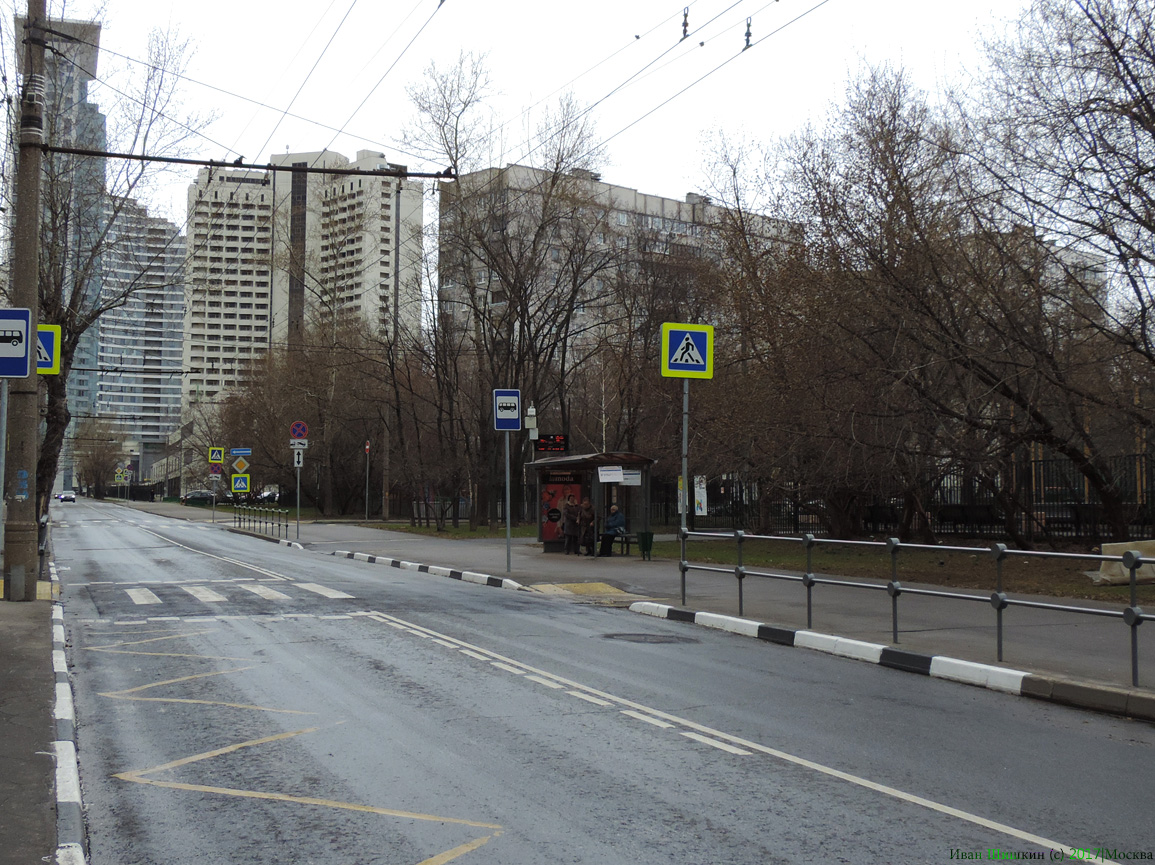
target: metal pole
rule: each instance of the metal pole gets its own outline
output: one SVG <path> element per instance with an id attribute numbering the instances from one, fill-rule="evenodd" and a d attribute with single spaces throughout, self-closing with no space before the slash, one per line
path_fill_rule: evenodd
<path id="1" fill-rule="evenodd" d="M 689 408 L 689 378 L 683 378 L 683 420 L 682 443 L 682 484 L 680 533 L 681 543 L 681 560 L 680 564 L 681 578 L 681 603 L 684 607 L 686 603 L 687 538 L 687 516 L 689 508 L 688 446 Z"/>
<path id="2" fill-rule="evenodd" d="M 296 540 L 299 540 L 300 534 L 300 481 L 301 469 L 299 465 L 296 469 Z"/>
<path id="3" fill-rule="evenodd" d="M 369 500 L 370 468 L 369 443 L 370 442 L 366 441 L 365 452 L 365 521 L 368 522 L 369 518 Z"/>
<path id="4" fill-rule="evenodd" d="M 39 314 L 39 290 L 42 152 L 44 140 L 45 77 L 44 72 L 45 41 L 49 38 L 41 29 L 47 24 L 46 0 L 28 0 L 23 89 L 20 102 L 19 150 L 9 300 L 14 308 L 27 308 L 32 312 L 26 346 L 34 346 Z M 34 353 L 29 376 L 10 381 L 7 445 L 12 475 L 4 540 L 3 568 L 8 601 L 33 601 L 37 598 L 38 536 L 37 468 L 39 435 L 39 390 Z M 19 46 L 22 34 L 15 35 Z"/>
<path id="5" fill-rule="evenodd" d="M 511 479 L 510 456 L 510 430 L 505 430 L 505 510 L 506 532 L 506 573 L 511 572 L 511 518 L 510 493 Z"/>

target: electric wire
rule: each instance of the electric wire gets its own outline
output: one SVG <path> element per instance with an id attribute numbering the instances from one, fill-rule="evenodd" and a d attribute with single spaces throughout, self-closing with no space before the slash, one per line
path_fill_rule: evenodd
<path id="1" fill-rule="evenodd" d="M 334 40 L 343 27 L 349 16 L 357 4 L 358 0 L 352 0 L 351 4 L 315 61 L 286 108 L 277 121 L 263 145 L 256 151 L 261 154 L 265 151 L 283 120 L 287 111 L 291 109 L 331 46 Z"/>

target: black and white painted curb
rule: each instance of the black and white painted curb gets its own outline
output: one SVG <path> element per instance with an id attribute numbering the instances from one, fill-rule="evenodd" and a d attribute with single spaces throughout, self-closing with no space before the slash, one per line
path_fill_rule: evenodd
<path id="1" fill-rule="evenodd" d="M 84 847 L 84 825 L 76 742 L 76 720 L 72 689 L 67 664 L 63 609 L 60 601 L 54 601 L 52 608 L 52 661 L 55 678 L 54 722 L 55 732 L 55 783 L 57 807 L 57 847 L 56 860 L 59 865 L 83 865 L 86 861 Z M 55 563 L 50 561 L 49 566 L 54 598 L 59 598 L 59 583 Z"/>
<path id="2" fill-rule="evenodd" d="M 864 661 L 900 670 L 1023 696 L 1155 722 L 1155 693 L 1069 680 L 943 656 L 917 653 L 877 644 L 805 630 L 786 629 L 747 619 L 707 612 L 696 612 L 653 602 L 636 602 L 629 607 L 630 611 L 672 620 L 692 623 L 787 646 L 808 648 L 846 658 Z"/>
<path id="3" fill-rule="evenodd" d="M 511 579 L 497 577 L 485 574 L 411 562 L 390 558 L 346 551 L 333 551 L 333 556 L 365 562 L 385 565 L 400 569 L 411 570 L 432 575 L 451 578 L 487 586 L 518 590 L 526 588 L 523 585 Z"/>

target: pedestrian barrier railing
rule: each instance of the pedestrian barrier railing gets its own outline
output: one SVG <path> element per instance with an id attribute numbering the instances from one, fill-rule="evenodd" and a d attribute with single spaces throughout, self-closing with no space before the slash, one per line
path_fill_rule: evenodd
<path id="1" fill-rule="evenodd" d="M 273 508 L 242 505 L 238 505 L 234 508 L 233 519 L 234 527 L 269 535 L 278 538 L 289 539 L 289 510 Z"/>
<path id="2" fill-rule="evenodd" d="M 1121 619 L 1130 629 L 1132 686 L 1139 685 L 1138 628 L 1144 620 L 1155 620 L 1155 615 L 1144 613 L 1137 601 L 1137 572 L 1143 564 L 1155 564 L 1155 558 L 1143 558 L 1139 552 L 1128 551 L 1119 556 L 1091 554 L 1014 550 L 1001 543 L 995 543 L 986 548 L 978 548 L 902 543 L 895 537 L 882 542 L 821 539 L 809 534 L 800 537 L 754 535 L 742 531 L 716 532 L 697 532 L 681 530 L 680 537 L 681 604 L 686 605 L 686 576 L 689 570 L 733 575 L 737 580 L 738 615 L 744 615 L 743 582 L 750 577 L 802 583 L 806 590 L 806 609 L 807 629 L 813 628 L 813 588 L 822 585 L 873 591 L 886 591 L 891 599 L 892 642 L 899 643 L 899 598 L 904 594 L 990 604 L 996 616 L 997 659 L 1003 661 L 1003 611 L 1009 607 L 1025 607 L 1081 615 Z M 1011 598 L 1003 590 L 1003 564 L 1011 556 L 1016 557 L 1088 560 L 1099 563 L 1119 562 L 1129 571 L 1130 604 L 1122 611 Z M 904 586 L 897 578 L 898 560 L 902 550 L 986 554 L 996 566 L 996 589 L 990 596 Z M 885 583 L 870 583 L 846 579 L 814 576 L 813 567 L 813 549 L 819 545 L 871 547 L 887 552 L 891 558 L 891 580 Z M 794 542 L 803 545 L 806 551 L 806 571 L 802 575 L 764 572 L 750 569 L 743 565 L 743 544 L 749 540 Z M 687 558 L 687 541 L 691 538 L 733 539 L 737 545 L 737 564 L 733 567 L 693 564 Z"/>

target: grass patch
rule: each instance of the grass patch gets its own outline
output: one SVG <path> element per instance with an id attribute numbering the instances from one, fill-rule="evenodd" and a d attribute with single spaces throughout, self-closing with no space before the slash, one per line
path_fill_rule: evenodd
<path id="1" fill-rule="evenodd" d="M 1083 572 L 1099 569 L 1094 560 L 1050 559 L 1020 557 L 1012 554 L 1003 563 L 1003 589 L 1009 593 L 1045 595 L 1129 604 L 1130 586 L 1095 586 Z M 993 556 L 984 548 L 982 552 L 964 553 L 941 550 L 900 550 L 896 577 L 902 582 L 927 583 L 942 587 L 992 592 L 996 589 L 997 573 Z M 820 544 L 813 549 L 813 571 L 817 574 L 884 580 L 891 579 L 891 558 L 883 546 L 828 546 Z M 748 540 L 743 543 L 743 566 L 753 570 L 801 572 L 806 571 L 806 552 L 802 544 L 779 541 Z M 690 540 L 688 558 L 694 564 L 737 565 L 737 544 L 733 541 L 709 540 Z M 677 560 L 680 556 L 679 542 L 657 542 L 654 546 L 654 555 Z M 1155 604 L 1155 585 L 1139 585 L 1137 597 L 1140 604 Z"/>

